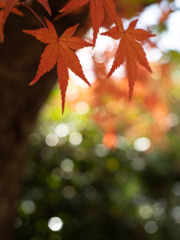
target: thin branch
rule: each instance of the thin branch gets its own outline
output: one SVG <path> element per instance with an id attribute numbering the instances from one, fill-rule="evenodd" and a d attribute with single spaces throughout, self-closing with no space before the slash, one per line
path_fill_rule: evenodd
<path id="1" fill-rule="evenodd" d="M 43 26 L 47 29 L 47 26 L 45 24 L 41 19 L 30 6 L 23 2 L 20 2 L 19 4 L 24 6 L 32 12 L 36 18 L 40 21 Z"/>

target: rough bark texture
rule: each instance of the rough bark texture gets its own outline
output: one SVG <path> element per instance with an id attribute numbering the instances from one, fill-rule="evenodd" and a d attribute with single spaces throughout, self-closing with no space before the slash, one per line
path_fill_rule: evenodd
<path id="1" fill-rule="evenodd" d="M 42 50 L 42 44 L 35 39 L 21 32 L 22 29 L 35 29 L 39 27 L 42 27 L 32 14 L 25 10 L 26 14 L 24 18 L 19 17 L 12 14 L 9 17 L 5 27 L 5 42 L 0 45 L 0 79 L 1 83 L 0 90 L 0 169 L 0 239 L 7 240 L 11 239 L 13 234 L 13 224 L 15 213 L 14 205 L 19 193 L 22 173 L 24 162 L 24 158 L 27 148 L 27 138 L 35 123 L 39 111 L 56 80 L 56 73 L 53 71 L 42 78 L 40 82 L 30 87 L 28 84 L 34 77 Z M 58 22 L 59 30 L 62 32 L 66 26 L 75 24 L 77 22 L 70 18 Z M 53 5 L 56 10 L 61 8 Z M 61 5 L 64 3 L 61 0 Z M 40 6 L 38 6 L 39 11 Z M 81 19 L 76 19 L 80 21 Z"/>

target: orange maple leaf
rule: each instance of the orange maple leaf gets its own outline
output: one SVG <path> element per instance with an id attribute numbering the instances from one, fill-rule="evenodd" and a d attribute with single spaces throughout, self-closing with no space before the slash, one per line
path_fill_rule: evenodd
<path id="1" fill-rule="evenodd" d="M 49 14 L 50 16 L 51 14 L 51 10 L 49 5 L 48 0 L 37 0 L 44 8 Z"/>
<path id="2" fill-rule="evenodd" d="M 126 61 L 126 69 L 128 78 L 129 86 L 129 99 L 131 99 L 133 91 L 134 83 L 136 79 L 137 75 L 137 61 L 140 64 L 150 72 L 152 72 L 147 60 L 146 55 L 140 43 L 138 42 L 142 42 L 150 37 L 156 36 L 153 34 L 151 34 L 146 31 L 142 29 L 135 29 L 138 20 L 135 20 L 131 21 L 127 29 L 125 31 L 122 22 L 122 21 L 119 17 L 118 24 L 119 24 L 118 28 L 114 27 L 108 31 L 101 34 L 107 36 L 111 37 L 115 39 L 121 39 L 117 50 L 113 64 L 109 73 L 107 77 L 110 77 L 115 70 Z"/>
<path id="3" fill-rule="evenodd" d="M 9 14 L 9 13 L 13 7 L 19 3 L 20 4 L 22 3 L 18 1 L 21 1 L 19 0 L 5 0 L 4 15 L 4 20 L 5 22 L 7 18 Z M 48 0 L 37 0 L 45 9 L 51 16 L 51 10 L 48 3 Z"/>
<path id="4" fill-rule="evenodd" d="M 2 22 L 2 26 L 4 26 L 5 22 L 6 22 L 7 18 L 9 15 L 11 11 L 15 6 L 18 2 L 20 0 L 5 0 L 3 12 Z"/>
<path id="5" fill-rule="evenodd" d="M 104 19 L 104 8 L 105 8 L 108 14 L 115 23 L 117 26 L 118 24 L 118 17 L 113 1 L 114 0 L 70 0 L 68 4 L 63 8 L 59 11 L 62 12 L 63 12 L 74 9 L 75 8 L 80 7 L 87 4 L 90 1 L 90 11 L 92 20 L 93 30 L 94 31 L 93 36 L 93 46 L 95 46 L 96 38 L 97 40 L 97 35 Z"/>
<path id="6" fill-rule="evenodd" d="M 89 85 L 91 84 L 87 80 L 83 72 L 81 65 L 77 56 L 73 50 L 77 50 L 84 47 L 91 46 L 93 45 L 86 42 L 78 37 L 72 36 L 75 32 L 78 26 L 78 24 L 72 27 L 66 29 L 64 33 L 59 37 L 58 37 L 55 29 L 52 23 L 46 19 L 47 28 L 43 28 L 35 30 L 24 30 L 25 33 L 33 35 L 37 39 L 46 44 L 49 44 L 45 48 L 43 54 L 42 52 L 40 63 L 36 75 L 33 80 L 30 84 L 31 85 L 35 83 L 39 80 L 41 76 L 50 71 L 55 65 L 57 62 L 57 72 L 59 84 L 61 92 L 62 102 L 62 113 L 64 112 L 65 98 L 68 82 L 69 77 L 68 72 L 68 67 L 78 76 L 82 79 Z"/>
<path id="7" fill-rule="evenodd" d="M 4 20 L 4 10 L 6 1 L 4 0 L 5 1 L 1 1 L 0 4 L 0 8 L 2 8 L 2 10 L 0 10 L 0 41 L 3 42 L 4 40 L 4 34 L 3 29 L 5 21 Z M 13 13 L 20 16 L 23 16 L 23 13 L 16 8 L 14 7 L 12 7 L 9 12 Z"/>
<path id="8" fill-rule="evenodd" d="M 2 8 L 4 9 L 0 11 L 0 41 L 3 42 L 4 40 L 4 26 L 7 19 L 10 13 L 11 12 L 12 12 L 18 15 L 23 16 L 23 12 L 22 14 L 15 6 L 20 4 L 25 5 L 27 5 L 20 2 L 18 1 L 20 0 L 4 0 L 0 2 L 0 8 Z M 48 0 L 37 0 L 46 10 L 51 16 L 51 10 L 48 3 Z"/>

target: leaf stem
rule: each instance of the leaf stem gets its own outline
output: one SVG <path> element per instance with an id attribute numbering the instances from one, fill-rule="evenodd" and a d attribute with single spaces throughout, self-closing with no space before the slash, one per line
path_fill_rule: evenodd
<path id="1" fill-rule="evenodd" d="M 25 3 L 21 2 L 19 4 L 24 6 L 32 12 L 36 18 L 40 21 L 43 26 L 47 29 L 47 27 L 43 21 L 41 19 L 30 6 Z"/>

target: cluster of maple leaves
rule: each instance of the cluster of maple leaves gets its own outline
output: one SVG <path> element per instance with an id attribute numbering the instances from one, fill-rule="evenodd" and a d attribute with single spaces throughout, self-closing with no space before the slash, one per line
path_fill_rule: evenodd
<path id="1" fill-rule="evenodd" d="M 62 101 L 62 112 L 64 112 L 65 100 L 69 77 L 68 74 L 68 68 L 88 84 L 90 85 L 83 72 L 82 67 L 75 51 L 81 48 L 88 47 L 95 47 L 97 37 L 104 18 L 104 9 L 116 25 L 108 31 L 101 34 L 116 39 L 120 39 L 119 45 L 110 71 L 107 76 L 108 79 L 117 68 L 125 62 L 129 85 L 129 97 L 131 100 L 135 80 L 137 75 L 137 62 L 150 72 L 152 72 L 147 60 L 146 55 L 142 47 L 142 42 L 155 35 L 153 35 L 142 29 L 135 29 L 138 20 L 131 21 L 127 29 L 125 30 L 121 19 L 117 13 L 113 0 L 70 0 L 59 12 L 65 12 L 70 10 L 88 4 L 90 1 L 90 11 L 92 20 L 93 32 L 93 39 L 91 44 L 78 37 L 73 36 L 78 26 L 76 25 L 66 29 L 64 33 L 59 38 L 53 25 L 49 20 L 45 19 L 46 25 L 43 22 L 43 28 L 35 30 L 24 30 L 24 32 L 33 36 L 40 41 L 47 44 L 42 54 L 36 75 L 30 84 L 36 83 L 42 76 L 53 68 L 57 63 L 57 72 Z M 0 40 L 3 41 L 4 37 L 3 31 L 5 23 L 10 13 L 11 12 L 21 15 L 23 14 L 17 9 L 18 5 L 23 5 L 30 8 L 27 3 L 22 3 L 18 0 L 0 0 Z M 44 8 L 51 16 L 51 10 L 47 0 L 37 0 Z"/>
<path id="2" fill-rule="evenodd" d="M 93 71 L 96 76 L 91 88 L 79 88 L 77 97 L 68 93 L 67 96 L 69 106 L 72 111 L 76 110 L 79 102 L 84 102 L 91 106 L 91 110 L 87 116 L 88 120 L 91 119 L 97 127 L 101 129 L 103 136 L 102 142 L 109 148 L 117 148 L 119 144 L 123 141 L 121 138 L 123 136 L 131 142 L 140 137 L 147 136 L 151 141 L 152 147 L 149 151 L 153 150 L 153 145 L 155 146 L 159 145 L 163 149 L 167 148 L 168 144 L 168 136 L 167 132 L 172 130 L 173 126 L 173 119 L 176 114 L 172 114 L 173 110 L 171 101 L 169 97 L 174 91 L 177 92 L 178 85 L 173 82 L 172 73 L 176 67 L 173 63 L 155 62 L 151 64 L 153 70 L 153 74 L 149 74 L 144 67 L 137 63 L 137 73 L 136 86 L 133 93 L 133 101 L 129 102 L 127 98 L 128 92 L 128 88 L 126 84 L 127 80 L 127 76 L 118 76 L 118 74 L 104 79 L 107 74 L 107 65 L 110 60 L 114 56 L 114 52 L 118 49 L 115 44 L 109 50 L 108 46 L 101 55 L 94 55 L 93 60 Z"/>

